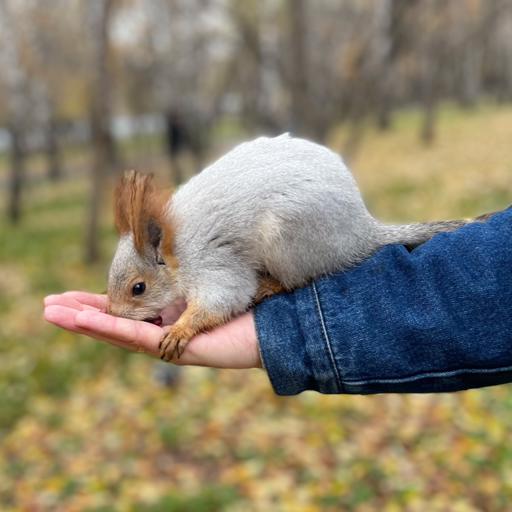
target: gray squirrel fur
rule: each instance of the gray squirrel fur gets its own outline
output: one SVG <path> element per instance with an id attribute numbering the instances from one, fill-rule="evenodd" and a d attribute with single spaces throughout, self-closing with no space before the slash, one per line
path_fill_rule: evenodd
<path id="1" fill-rule="evenodd" d="M 164 308 L 181 298 L 199 305 L 206 312 L 224 320 L 249 309 L 255 297 L 261 275 L 270 275 L 288 290 L 303 286 L 319 276 L 347 269 L 368 258 L 380 248 L 388 244 L 419 245 L 439 233 L 454 230 L 466 221 L 449 221 L 400 225 L 387 225 L 378 221 L 368 212 L 354 178 L 340 156 L 327 148 L 309 141 L 284 134 L 274 138 L 262 137 L 239 145 L 183 185 L 166 203 L 163 222 L 173 226 L 173 249 L 177 267 L 174 271 L 158 263 L 158 247 L 149 244 L 141 251 L 135 248 L 133 233 L 124 233 L 121 237 L 110 269 L 108 292 L 111 313 L 139 320 L 158 318 Z M 146 290 L 141 296 L 128 299 L 131 287 L 138 279 L 146 284 Z"/>

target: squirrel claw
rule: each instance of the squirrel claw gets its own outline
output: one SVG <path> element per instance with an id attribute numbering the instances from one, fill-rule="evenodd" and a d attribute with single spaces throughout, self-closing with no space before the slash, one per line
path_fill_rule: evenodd
<path id="1" fill-rule="evenodd" d="M 183 353 L 188 342 L 189 338 L 183 335 L 180 329 L 171 328 L 162 338 L 159 345 L 161 359 L 168 362 L 175 358 L 179 359 Z"/>

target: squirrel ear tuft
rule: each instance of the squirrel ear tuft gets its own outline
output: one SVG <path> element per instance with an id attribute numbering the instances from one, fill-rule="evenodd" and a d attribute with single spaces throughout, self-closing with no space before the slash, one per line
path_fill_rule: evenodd
<path id="1" fill-rule="evenodd" d="M 136 250 L 142 254 L 148 243 L 155 247 L 159 244 L 161 236 L 161 221 L 164 214 L 168 196 L 156 191 L 152 174 L 145 174 L 132 170 L 125 173 L 115 189 L 115 204 L 114 208 L 116 228 L 120 234 L 132 233 Z"/>

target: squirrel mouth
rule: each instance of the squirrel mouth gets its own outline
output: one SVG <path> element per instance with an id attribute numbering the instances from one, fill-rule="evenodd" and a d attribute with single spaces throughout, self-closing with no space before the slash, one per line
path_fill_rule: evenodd
<path id="1" fill-rule="evenodd" d="M 162 325 L 163 321 L 161 316 L 159 316 L 152 318 L 147 318 L 143 320 L 146 322 L 151 323 L 155 325 L 160 326 Z"/>

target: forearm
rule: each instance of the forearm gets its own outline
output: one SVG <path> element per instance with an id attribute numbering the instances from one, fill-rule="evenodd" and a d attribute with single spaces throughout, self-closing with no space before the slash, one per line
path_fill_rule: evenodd
<path id="1" fill-rule="evenodd" d="M 307 389 L 329 393 L 432 392 L 460 390 L 512 381 L 512 236 L 512 211 L 508 210 L 484 224 L 472 224 L 454 233 L 439 236 L 411 253 L 401 246 L 389 246 L 353 270 L 317 280 L 312 285 L 289 294 L 274 296 L 254 309 L 262 358 L 276 392 L 280 394 L 295 394 Z"/>

